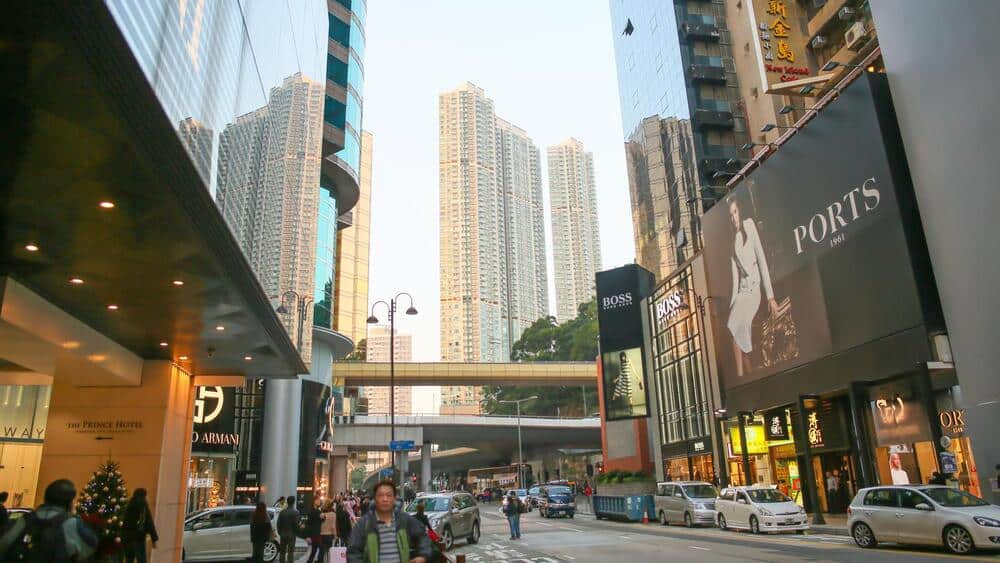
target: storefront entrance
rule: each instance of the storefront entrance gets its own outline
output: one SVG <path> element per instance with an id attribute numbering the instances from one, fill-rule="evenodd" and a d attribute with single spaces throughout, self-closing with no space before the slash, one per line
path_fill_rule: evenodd
<path id="1" fill-rule="evenodd" d="M 831 452 L 815 455 L 812 460 L 814 473 L 816 480 L 816 488 L 822 511 L 830 513 L 845 513 L 856 492 L 856 481 L 851 457 L 848 451 L 842 452 Z"/>
<path id="2" fill-rule="evenodd" d="M 235 462 L 232 455 L 217 455 L 193 454 L 190 463 L 187 503 L 187 513 L 228 505 L 233 496 Z"/>

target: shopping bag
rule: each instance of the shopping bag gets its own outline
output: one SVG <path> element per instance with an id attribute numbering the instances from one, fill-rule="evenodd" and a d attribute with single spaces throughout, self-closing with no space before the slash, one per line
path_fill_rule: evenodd
<path id="1" fill-rule="evenodd" d="M 347 547 L 332 547 L 330 550 L 330 561 L 333 563 L 347 563 Z"/>

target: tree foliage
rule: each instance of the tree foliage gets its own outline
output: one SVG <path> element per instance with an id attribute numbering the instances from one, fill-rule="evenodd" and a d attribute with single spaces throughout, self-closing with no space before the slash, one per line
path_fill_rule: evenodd
<path id="1" fill-rule="evenodd" d="M 367 361 L 367 339 L 361 339 L 356 345 L 353 351 L 345 357 L 343 361 L 352 362 L 363 362 Z"/>
<path id="2" fill-rule="evenodd" d="M 81 493 L 78 502 L 77 511 L 98 535 L 100 553 L 116 553 L 121 547 L 122 517 L 128 498 L 124 480 L 117 462 L 109 460 L 101 464 Z"/>
<path id="3" fill-rule="evenodd" d="M 511 360 L 515 362 L 582 361 L 595 362 L 598 355 L 598 332 L 596 299 L 579 305 L 577 317 L 561 324 L 557 323 L 555 318 L 550 316 L 539 319 L 523 332 L 520 338 L 512 347 Z M 484 412 L 488 414 L 515 414 L 516 405 L 500 403 L 501 400 L 514 400 L 535 396 L 539 399 L 522 404 L 522 414 L 532 416 L 586 416 L 598 410 L 595 370 L 595 384 L 586 386 L 489 386 L 484 388 Z"/>

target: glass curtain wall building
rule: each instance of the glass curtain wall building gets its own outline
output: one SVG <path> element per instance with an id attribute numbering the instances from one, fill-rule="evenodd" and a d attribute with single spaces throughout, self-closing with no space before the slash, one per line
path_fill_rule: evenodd
<path id="1" fill-rule="evenodd" d="M 610 0 L 611 16 L 633 212 L 633 227 L 638 262 L 662 280 L 701 248 L 700 216 L 722 194 L 727 172 L 737 170 L 746 155 L 739 149 L 746 141 L 745 117 L 741 108 L 723 0 Z"/>

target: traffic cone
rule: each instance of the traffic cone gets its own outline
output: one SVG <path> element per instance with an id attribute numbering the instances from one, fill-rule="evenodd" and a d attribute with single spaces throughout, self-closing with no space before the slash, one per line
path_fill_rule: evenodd
<path id="1" fill-rule="evenodd" d="M 649 524 L 649 518 L 648 513 L 649 512 L 645 511 L 643 513 L 642 523 L 645 524 Z"/>

